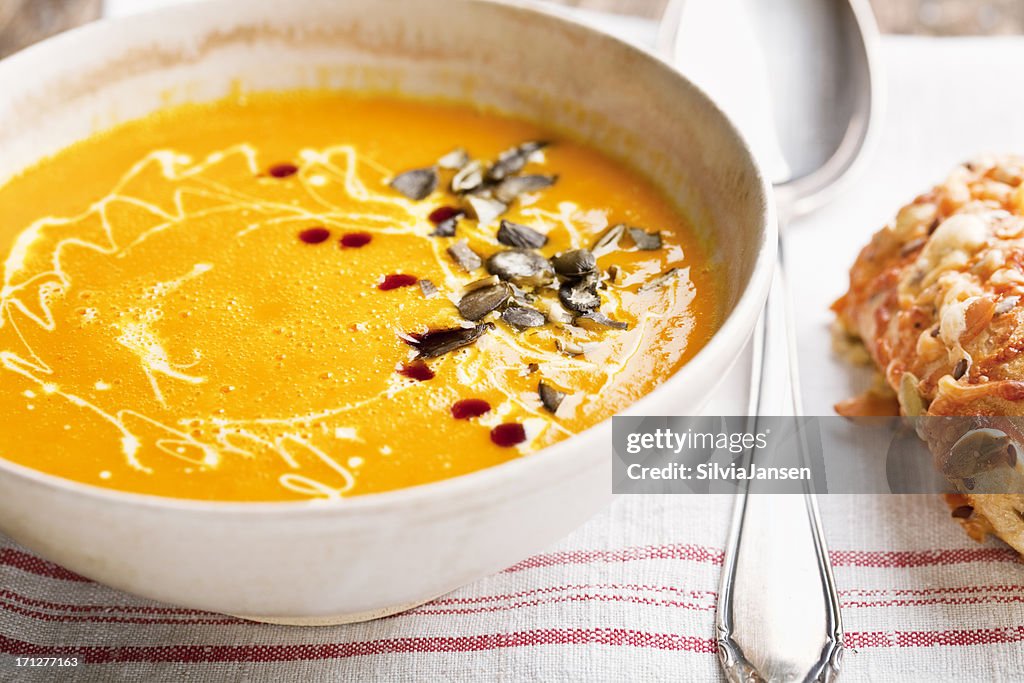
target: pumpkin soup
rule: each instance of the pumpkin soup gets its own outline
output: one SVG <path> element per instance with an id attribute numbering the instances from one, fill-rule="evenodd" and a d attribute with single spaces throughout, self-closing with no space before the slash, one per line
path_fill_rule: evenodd
<path id="1" fill-rule="evenodd" d="M 424 483 L 478 470 L 552 445 L 623 409 L 687 361 L 718 327 L 718 288 L 701 243 L 678 211 L 647 180 L 588 147 L 516 119 L 462 105 L 313 92 L 256 96 L 173 108 L 85 140 L 24 172 L 0 188 L 1 236 L 10 247 L 2 268 L 0 300 L 0 457 L 54 475 L 119 490 L 182 498 L 245 501 L 330 499 Z"/>

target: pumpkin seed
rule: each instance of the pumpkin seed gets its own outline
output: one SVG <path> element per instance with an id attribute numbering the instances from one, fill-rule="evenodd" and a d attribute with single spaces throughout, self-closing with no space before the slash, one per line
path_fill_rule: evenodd
<path id="1" fill-rule="evenodd" d="M 503 306 L 508 300 L 511 294 L 508 285 L 503 282 L 497 284 L 475 289 L 462 297 L 457 305 L 458 310 L 463 317 L 476 322 L 493 311 Z"/>
<path id="2" fill-rule="evenodd" d="M 960 519 L 969 519 L 973 514 L 974 509 L 973 506 L 967 505 L 962 505 L 955 508 L 951 513 L 952 517 Z"/>
<path id="3" fill-rule="evenodd" d="M 410 338 L 407 342 L 417 350 L 419 359 L 437 357 L 466 346 L 471 345 L 495 326 L 491 323 L 484 323 L 470 328 L 459 327 L 429 331 L 425 334 Z"/>
<path id="4" fill-rule="evenodd" d="M 447 252 L 460 267 L 467 272 L 471 272 L 481 267 L 482 263 L 481 257 L 469 247 L 465 240 L 459 240 L 448 247 Z"/>
<path id="5" fill-rule="evenodd" d="M 969 362 L 967 358 L 961 358 L 954 367 L 952 374 L 954 380 L 959 380 L 965 375 L 969 367 Z"/>
<path id="6" fill-rule="evenodd" d="M 421 279 L 418 284 L 424 297 L 429 299 L 436 295 L 439 291 L 432 281 L 425 279 Z"/>
<path id="7" fill-rule="evenodd" d="M 596 258 L 603 255 L 619 248 L 619 242 L 625 232 L 626 228 L 625 224 L 617 224 L 608 229 L 597 239 L 592 247 L 592 251 Z"/>
<path id="8" fill-rule="evenodd" d="M 904 414 L 909 417 L 917 417 L 924 414 L 926 410 L 923 399 L 918 389 L 919 383 L 919 379 L 913 374 L 905 371 L 901 377 L 898 395 L 898 401 L 903 410 Z"/>
<path id="9" fill-rule="evenodd" d="M 517 304 L 523 306 L 528 306 L 533 303 L 536 298 L 534 295 L 527 292 L 513 284 L 509 284 L 512 291 L 512 301 Z"/>
<path id="10" fill-rule="evenodd" d="M 592 278 L 586 278 L 582 280 L 565 282 L 561 285 L 558 292 L 559 300 L 565 308 L 580 313 L 590 313 L 600 306 L 600 297 L 596 289 L 596 280 Z"/>
<path id="11" fill-rule="evenodd" d="M 546 316 L 539 310 L 529 307 L 515 305 L 507 307 L 502 314 L 502 318 L 505 322 L 519 330 L 543 326 L 547 321 Z"/>
<path id="12" fill-rule="evenodd" d="M 1000 430 L 988 428 L 970 430 L 951 446 L 942 467 L 942 473 L 951 478 L 962 478 L 971 477 L 1007 465 L 1011 448 L 1015 449 L 1009 436 Z"/>
<path id="13" fill-rule="evenodd" d="M 498 182 L 509 176 L 521 171 L 537 152 L 547 146 L 548 142 L 531 141 L 506 150 L 499 154 L 498 160 L 487 171 L 487 179 L 494 182 Z"/>
<path id="14" fill-rule="evenodd" d="M 419 201 L 424 199 L 434 192 L 440 179 L 435 166 L 421 169 L 410 170 L 400 174 L 391 180 L 390 186 L 411 200 Z"/>
<path id="15" fill-rule="evenodd" d="M 438 224 L 430 234 L 430 236 L 437 237 L 452 237 L 456 235 L 457 219 L 453 217 Z"/>
<path id="16" fill-rule="evenodd" d="M 590 250 L 584 249 L 578 249 L 560 253 L 551 260 L 556 273 L 566 278 L 576 278 L 593 273 L 596 269 L 596 258 Z"/>
<path id="17" fill-rule="evenodd" d="M 556 414 L 559 407 L 566 396 L 566 394 L 555 389 L 541 380 L 538 384 L 538 392 L 542 404 L 551 414 Z"/>
<path id="18" fill-rule="evenodd" d="M 511 203 L 521 194 L 540 191 L 554 185 L 558 179 L 558 175 L 545 175 L 536 174 L 532 175 L 508 176 L 493 188 L 494 197 L 500 201 Z"/>
<path id="19" fill-rule="evenodd" d="M 468 196 L 466 200 L 468 208 L 468 214 L 482 225 L 488 225 L 501 215 L 505 213 L 509 208 L 507 204 L 498 200 L 492 198 L 481 196 Z"/>
<path id="20" fill-rule="evenodd" d="M 567 355 L 574 356 L 583 355 L 586 351 L 583 345 L 573 341 L 556 339 L 555 345 L 558 351 Z"/>
<path id="21" fill-rule="evenodd" d="M 580 320 L 588 320 L 598 325 L 615 329 L 622 330 L 628 329 L 628 324 L 624 322 L 611 319 L 599 310 L 594 310 L 574 318 L 574 325 Z"/>
<path id="22" fill-rule="evenodd" d="M 532 287 L 541 286 L 551 283 L 554 279 L 554 270 L 548 260 L 538 253 L 527 249 L 510 249 L 493 254 L 487 261 L 487 270 L 501 279 L 523 287 Z"/>
<path id="23" fill-rule="evenodd" d="M 460 210 L 455 210 L 446 218 L 437 223 L 434 230 L 430 235 L 436 237 L 450 237 L 455 236 L 459 219 L 465 214 Z"/>
<path id="24" fill-rule="evenodd" d="M 639 250 L 648 251 L 660 249 L 662 246 L 662 241 L 660 233 L 656 231 L 652 232 L 646 232 L 642 229 L 633 227 L 628 227 L 628 231 L 636 246 Z"/>
<path id="25" fill-rule="evenodd" d="M 678 268 L 672 268 L 657 276 L 643 285 L 638 289 L 638 293 L 643 293 L 663 287 L 682 274 L 682 270 Z"/>
<path id="26" fill-rule="evenodd" d="M 465 167 L 470 161 L 469 153 L 463 148 L 459 147 L 447 153 L 437 160 L 437 164 L 440 168 L 448 170 L 459 170 Z"/>
<path id="27" fill-rule="evenodd" d="M 540 248 L 547 244 L 548 240 L 547 236 L 527 226 L 506 220 L 502 220 L 497 235 L 498 242 L 508 246 L 523 248 Z"/>
<path id="28" fill-rule="evenodd" d="M 484 180 L 484 165 L 480 160 L 474 160 L 469 162 L 462 166 L 458 172 L 453 177 L 450 184 L 451 191 L 456 194 L 462 194 L 475 190 L 483 184 Z"/>
<path id="29" fill-rule="evenodd" d="M 464 296 L 469 293 L 475 290 L 496 285 L 502 281 L 497 277 L 492 275 L 469 283 L 463 286 L 459 293 L 460 296 Z"/>

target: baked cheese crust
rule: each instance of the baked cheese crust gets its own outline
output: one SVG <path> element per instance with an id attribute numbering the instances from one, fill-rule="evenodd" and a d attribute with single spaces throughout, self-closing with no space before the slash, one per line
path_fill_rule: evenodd
<path id="1" fill-rule="evenodd" d="M 841 327 L 849 336 L 859 338 L 895 396 L 902 415 L 977 416 L 971 426 L 976 429 L 992 426 L 991 416 L 1024 416 L 1024 156 L 978 158 L 955 168 L 945 181 L 900 210 L 894 221 L 875 234 L 851 268 L 849 291 L 833 305 Z M 954 478 L 946 468 L 950 450 L 960 435 L 935 429 L 922 432 L 940 466 L 961 493 L 950 502 L 956 516 L 977 539 L 992 532 L 1024 554 L 1024 494 L 972 495 L 973 478 Z M 877 394 L 842 403 L 836 408 L 843 414 L 879 413 Z M 1020 471 L 1015 445 L 1007 444 L 1003 464 Z M 1024 435 L 1004 420 L 1000 425 L 1016 444 L 1024 443 Z"/>

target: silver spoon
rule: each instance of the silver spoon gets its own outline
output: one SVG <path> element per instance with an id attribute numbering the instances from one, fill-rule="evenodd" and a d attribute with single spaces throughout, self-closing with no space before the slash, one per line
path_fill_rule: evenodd
<path id="1" fill-rule="evenodd" d="M 880 101 L 876 57 L 878 36 L 867 0 L 671 0 L 666 11 L 659 36 L 659 51 L 715 96 L 745 134 L 773 181 L 781 228 L 827 201 L 859 160 L 879 117 Z M 737 497 L 723 569 L 716 621 L 720 660 L 731 681 L 826 681 L 838 675 L 842 652 L 842 627 L 839 604 L 814 495 L 752 495 L 747 491 Z M 754 337 L 750 416 L 801 415 L 794 341 L 784 271 L 783 232 L 780 228 L 779 259 L 773 286 Z"/>

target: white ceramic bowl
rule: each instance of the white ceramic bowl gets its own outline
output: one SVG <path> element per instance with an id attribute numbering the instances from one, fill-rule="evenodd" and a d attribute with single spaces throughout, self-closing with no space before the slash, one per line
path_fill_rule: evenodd
<path id="1" fill-rule="evenodd" d="M 0 181 L 86 135 L 179 101 L 203 101 L 225 96 L 235 88 L 258 90 L 327 86 L 441 96 L 488 104 L 588 139 L 654 177 L 718 248 L 714 264 L 725 274 L 727 319 L 712 340 L 692 361 L 627 411 L 631 414 L 693 414 L 734 361 L 750 334 L 769 285 L 776 235 L 769 190 L 744 143 L 719 110 L 693 85 L 655 58 L 614 39 L 551 14 L 500 3 L 465 0 L 256 0 L 232 2 L 217 0 L 91 25 L 37 45 L 0 63 Z M 372 618 L 405 609 L 508 566 L 561 538 L 610 500 L 611 421 L 536 454 L 453 480 L 328 504 L 279 503 L 243 504 L 193 502 L 119 493 L 52 477 L 0 460 L 0 530 L 37 553 L 87 577 L 133 593 L 184 606 L 289 623 L 335 623 Z M 0 253 L 5 253 L 20 226 L 0 224 Z M 16 440 L 17 425 L 3 425 L 0 437 Z"/>

